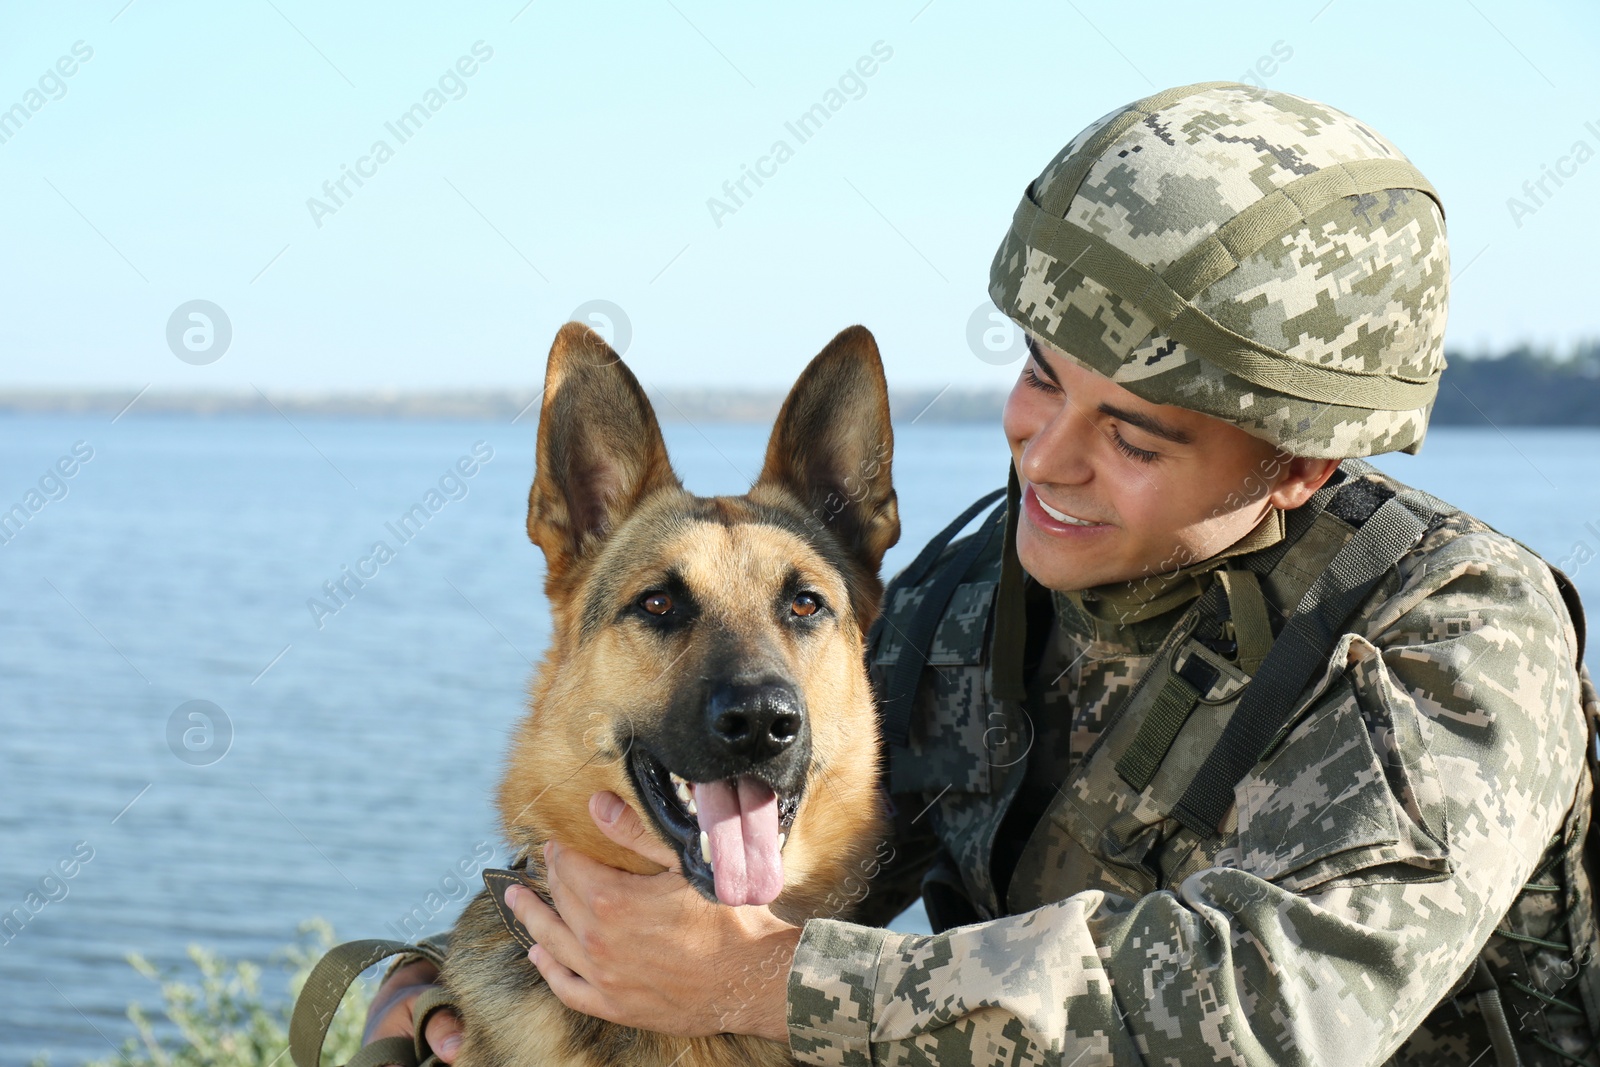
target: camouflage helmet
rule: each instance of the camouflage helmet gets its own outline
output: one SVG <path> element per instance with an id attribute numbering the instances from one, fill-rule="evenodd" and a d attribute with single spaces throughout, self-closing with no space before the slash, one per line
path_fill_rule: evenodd
<path id="1" fill-rule="evenodd" d="M 1235 83 L 1212 82 L 1171 89 L 1113 111 L 1077 135 L 1028 187 L 991 267 L 990 295 L 1002 311 L 1053 346 L 1151 403 L 1176 405 L 1224 420 L 1295 455 L 1341 458 L 1420 449 L 1442 369 L 1449 272 L 1443 213 L 1435 190 L 1394 145 L 1355 118 L 1315 101 Z"/>

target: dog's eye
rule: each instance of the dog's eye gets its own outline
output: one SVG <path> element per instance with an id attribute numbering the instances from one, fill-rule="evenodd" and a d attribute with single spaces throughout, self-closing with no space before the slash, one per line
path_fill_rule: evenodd
<path id="1" fill-rule="evenodd" d="M 812 593 L 803 592 L 796 595 L 791 606 L 792 613 L 797 616 L 806 617 L 815 614 L 821 607 L 820 599 Z"/>
<path id="2" fill-rule="evenodd" d="M 673 609 L 673 602 L 670 596 L 663 592 L 652 592 L 644 596 L 639 603 L 641 608 L 651 615 L 664 616 Z"/>

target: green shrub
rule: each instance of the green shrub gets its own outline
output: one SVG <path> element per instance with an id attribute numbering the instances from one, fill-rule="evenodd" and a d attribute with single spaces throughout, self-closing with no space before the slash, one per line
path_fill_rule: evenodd
<path id="1" fill-rule="evenodd" d="M 175 971 L 164 975 L 140 955 L 130 954 L 127 961 L 141 974 L 160 985 L 163 1013 L 171 1025 L 159 1033 L 140 1003 L 131 1003 L 126 1012 L 138 1035 L 125 1041 L 121 1055 L 89 1062 L 85 1067 L 293 1067 L 288 1056 L 288 1026 L 293 1003 L 313 966 L 335 942 L 331 925 L 315 918 L 298 927 L 298 941 L 273 955 L 285 977 L 288 1002 L 270 1008 L 261 996 L 262 968 L 250 962 L 230 963 L 216 953 L 195 944 L 186 952 L 198 975 L 198 983 L 186 981 Z M 359 1049 L 366 1007 L 377 984 L 360 978 L 348 992 L 324 1046 L 324 1063 L 344 1064 Z M 32 1067 L 45 1067 L 46 1061 L 36 1058 Z"/>

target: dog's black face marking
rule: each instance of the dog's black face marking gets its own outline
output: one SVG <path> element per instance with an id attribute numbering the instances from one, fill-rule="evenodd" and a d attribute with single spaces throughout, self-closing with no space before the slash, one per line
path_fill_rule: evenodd
<path id="1" fill-rule="evenodd" d="M 815 518 L 741 498 L 687 497 L 687 504 L 680 509 L 626 519 L 629 543 L 663 544 L 687 531 L 694 523 L 709 522 L 728 527 L 743 524 L 770 526 L 794 535 L 819 555 L 824 565 L 841 576 L 850 572 L 850 558 L 826 524 Z M 591 583 L 581 613 L 581 631 L 584 641 L 596 636 L 609 622 L 616 621 L 642 591 L 624 583 L 633 581 L 628 567 L 619 566 L 610 569 L 602 568 Z"/>
<path id="2" fill-rule="evenodd" d="M 642 624 L 651 632 L 666 636 L 684 635 L 702 618 L 702 608 L 694 593 L 676 572 L 670 570 L 658 580 L 645 584 L 614 615 L 614 622 Z M 798 570 L 791 568 L 772 600 L 773 619 L 788 632 L 803 637 L 816 633 L 827 623 L 837 621 L 837 614 L 829 600 L 807 583 Z"/>

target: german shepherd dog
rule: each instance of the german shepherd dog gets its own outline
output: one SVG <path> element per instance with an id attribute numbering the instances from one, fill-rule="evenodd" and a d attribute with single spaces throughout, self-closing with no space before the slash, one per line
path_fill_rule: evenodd
<path id="1" fill-rule="evenodd" d="M 863 661 L 864 634 L 879 608 L 881 559 L 900 534 L 891 476 L 892 435 L 884 376 L 874 339 L 862 326 L 847 328 L 811 361 L 782 406 L 756 483 L 742 496 L 698 497 L 685 490 L 672 469 L 653 410 L 635 377 L 601 338 L 579 323 L 559 330 L 549 356 L 526 529 L 545 555 L 554 637 L 533 681 L 529 712 L 517 730 L 497 798 L 503 833 L 526 864 L 523 881 L 546 898 L 540 849 L 552 837 L 614 867 L 651 875 L 661 868 L 601 835 L 588 814 L 589 796 L 601 789 L 619 794 L 679 857 L 681 874 L 703 894 L 726 905 L 767 905 L 788 922 L 843 916 L 864 893 L 881 837 L 876 717 Z M 465 1033 L 457 1064 L 467 1067 L 792 1064 L 787 1044 L 728 1034 L 691 1039 L 634 1030 L 571 1011 L 548 989 L 486 890 L 470 903 L 455 926 L 441 980 L 458 1002 Z"/>

